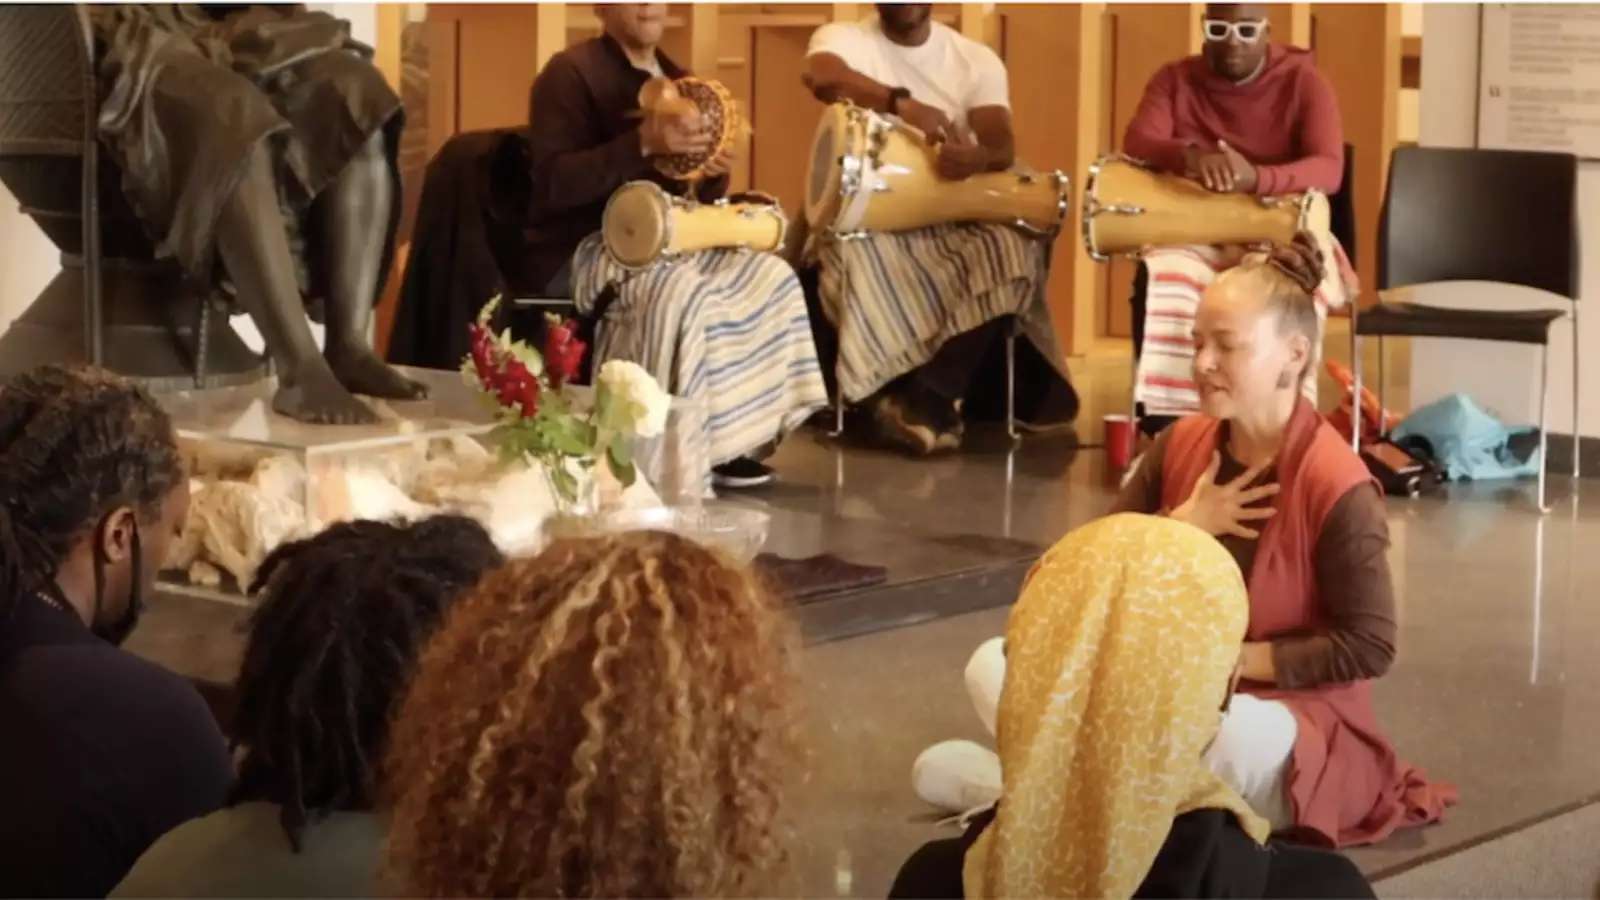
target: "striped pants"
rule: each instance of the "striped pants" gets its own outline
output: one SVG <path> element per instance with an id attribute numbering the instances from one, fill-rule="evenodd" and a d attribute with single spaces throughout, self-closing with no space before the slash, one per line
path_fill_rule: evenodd
<path id="1" fill-rule="evenodd" d="M 1043 252 L 1038 242 L 1004 226 L 981 224 L 947 224 L 900 232 L 882 232 L 842 239 L 820 238 L 816 254 L 821 265 L 820 292 L 824 311 L 838 331 L 840 392 L 851 402 L 861 402 L 894 379 L 927 363 L 945 342 L 1002 316 L 1019 315 L 1027 332 L 1048 360 L 1060 360 L 1046 311 L 1038 300 L 1038 287 L 1043 274 Z"/>
<path id="2" fill-rule="evenodd" d="M 596 364 L 612 359 L 626 359 L 645 367 L 671 394 L 696 400 L 706 405 L 707 442 L 713 466 L 743 456 L 783 437 L 828 402 L 800 284 L 790 266 L 776 255 L 738 250 L 708 250 L 658 262 L 644 270 L 630 271 L 610 258 L 598 233 L 585 238 L 573 256 L 573 294 L 580 311 L 588 314 L 607 285 L 616 284 L 618 293 L 597 330 Z"/>

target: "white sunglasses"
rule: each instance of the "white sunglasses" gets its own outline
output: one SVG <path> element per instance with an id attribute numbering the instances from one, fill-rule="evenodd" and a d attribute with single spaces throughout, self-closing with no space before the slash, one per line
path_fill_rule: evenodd
<path id="1" fill-rule="evenodd" d="M 1250 44 L 1257 42 L 1265 31 L 1266 20 L 1256 20 L 1230 21 L 1218 19 L 1204 19 L 1204 31 L 1207 41 L 1218 42 L 1227 40 L 1230 34 L 1240 42 Z"/>

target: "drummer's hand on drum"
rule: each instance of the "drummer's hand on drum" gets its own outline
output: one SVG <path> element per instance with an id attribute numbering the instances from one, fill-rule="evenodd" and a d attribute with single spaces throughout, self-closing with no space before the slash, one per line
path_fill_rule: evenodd
<path id="1" fill-rule="evenodd" d="M 1258 174 L 1254 165 L 1238 151 L 1220 139 L 1217 143 L 1218 150 L 1225 158 L 1231 174 L 1232 190 L 1241 193 L 1254 193 L 1258 184 Z"/>
<path id="2" fill-rule="evenodd" d="M 670 113 L 647 113 L 640 126 L 641 147 L 646 156 L 667 155 L 694 155 L 704 153 L 711 149 L 712 137 L 698 113 L 688 116 Z"/>
<path id="3" fill-rule="evenodd" d="M 914 99 L 908 97 L 900 99 L 896 105 L 896 113 L 904 122 L 920 130 L 930 142 L 942 142 L 950 138 L 954 130 L 951 121 L 942 110 Z"/>
<path id="4" fill-rule="evenodd" d="M 963 180 L 985 170 L 988 163 L 988 152 L 972 138 L 963 136 L 963 139 L 947 140 L 939 146 L 937 161 L 937 171 L 941 177 L 950 180 Z"/>
<path id="5" fill-rule="evenodd" d="M 1255 168 L 1237 151 L 1223 141 L 1218 141 L 1215 150 L 1206 150 L 1192 145 L 1187 153 L 1188 168 L 1187 175 L 1211 191 L 1221 193 L 1250 193 L 1255 189 L 1257 178 Z"/>

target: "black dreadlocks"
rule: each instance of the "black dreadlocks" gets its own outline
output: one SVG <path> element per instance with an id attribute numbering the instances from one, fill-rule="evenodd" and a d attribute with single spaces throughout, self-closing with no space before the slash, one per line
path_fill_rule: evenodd
<path id="1" fill-rule="evenodd" d="M 249 590 L 259 600 L 238 681 L 233 747 L 245 750 L 229 804 L 265 799 L 281 806 L 281 821 L 292 847 L 299 852 L 305 825 L 337 809 L 371 809 L 393 709 L 399 702 L 419 651 L 449 603 L 503 559 L 483 527 L 468 517 L 438 516 L 409 526 L 363 521 L 335 525 L 313 538 L 278 547 L 261 565 Z"/>
<path id="2" fill-rule="evenodd" d="M 169 417 L 143 389 L 104 370 L 86 366 L 46 365 L 17 376 L 0 388 L 0 604 L 8 604 L 28 592 L 47 589 L 74 542 L 114 509 L 129 505 L 143 518 L 155 517 L 162 501 L 185 475 Z"/>

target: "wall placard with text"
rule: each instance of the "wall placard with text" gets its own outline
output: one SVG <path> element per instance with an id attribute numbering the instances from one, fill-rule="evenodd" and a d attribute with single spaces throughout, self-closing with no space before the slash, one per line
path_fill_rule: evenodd
<path id="1" fill-rule="evenodd" d="M 1481 7 L 1478 131 L 1478 145 L 1483 148 L 1566 152 L 1589 158 L 1600 158 L 1600 4 L 1487 4 Z"/>

